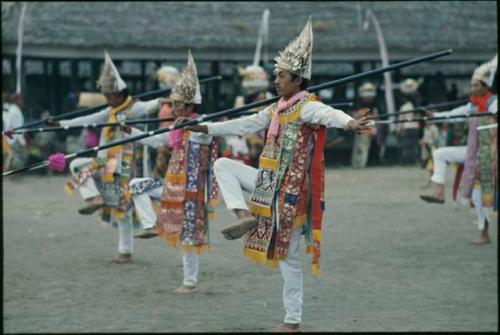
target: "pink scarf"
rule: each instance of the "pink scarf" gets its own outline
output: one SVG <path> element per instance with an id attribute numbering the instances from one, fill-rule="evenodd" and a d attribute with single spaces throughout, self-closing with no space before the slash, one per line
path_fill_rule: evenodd
<path id="1" fill-rule="evenodd" d="M 299 92 L 287 100 L 286 100 L 282 97 L 278 100 L 277 104 L 277 108 L 274 115 L 269 128 L 268 135 L 275 136 L 277 136 L 279 128 L 279 112 L 280 112 L 290 107 L 307 94 L 307 91 L 304 90 Z"/>
<path id="2" fill-rule="evenodd" d="M 168 133 L 168 145 L 170 148 L 177 149 L 181 146 L 183 129 L 181 128 L 180 128 L 175 130 Z M 190 119 L 194 119 L 198 117 L 198 114 L 197 114 L 193 112 L 187 117 Z"/>

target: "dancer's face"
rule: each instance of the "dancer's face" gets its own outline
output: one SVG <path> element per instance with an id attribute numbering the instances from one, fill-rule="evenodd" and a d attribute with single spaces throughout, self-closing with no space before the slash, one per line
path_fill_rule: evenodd
<path id="1" fill-rule="evenodd" d="M 125 97 L 121 95 L 115 94 L 106 94 L 105 96 L 109 105 L 114 108 L 119 106 L 120 105 L 125 101 Z"/>
<path id="2" fill-rule="evenodd" d="M 489 88 L 480 81 L 476 79 L 472 79 L 471 82 L 471 95 L 474 96 L 482 96 L 488 92 Z"/>
<path id="3" fill-rule="evenodd" d="M 193 110 L 194 106 L 193 104 L 185 104 L 184 102 L 178 101 L 173 101 L 171 102 L 172 112 L 173 116 L 176 118 L 189 116 Z"/>
<path id="4" fill-rule="evenodd" d="M 287 99 L 291 97 L 300 91 L 300 87 L 302 80 L 301 78 L 297 78 L 293 79 L 291 72 L 285 70 L 279 69 L 275 69 L 275 76 L 274 84 L 278 95 L 283 98 Z"/>

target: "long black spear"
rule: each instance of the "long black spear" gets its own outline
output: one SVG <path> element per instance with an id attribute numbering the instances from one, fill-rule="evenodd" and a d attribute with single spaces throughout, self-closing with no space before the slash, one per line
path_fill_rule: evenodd
<path id="1" fill-rule="evenodd" d="M 44 128 L 34 128 L 15 130 L 10 132 L 5 130 L 3 133 L 8 135 L 13 134 L 34 133 L 39 132 L 66 131 L 69 130 L 86 129 L 91 128 L 91 129 L 107 127 L 114 127 L 124 125 L 144 124 L 160 122 L 167 121 L 175 121 L 175 118 L 171 117 L 167 118 L 141 119 L 126 120 L 118 122 L 106 123 L 100 123 L 88 124 L 72 126 L 48 127 Z"/>
<path id="2" fill-rule="evenodd" d="M 466 99 L 462 100 L 461 100 L 444 103 L 439 104 L 435 104 L 424 106 L 418 107 L 410 110 L 392 113 L 388 113 L 382 114 L 375 116 L 370 117 L 371 119 L 380 118 L 388 116 L 392 116 L 405 114 L 414 113 L 421 111 L 428 110 L 446 108 L 463 105 L 470 101 Z"/>
<path id="3" fill-rule="evenodd" d="M 497 116 L 497 113 L 485 112 L 480 113 L 474 113 L 457 115 L 443 116 L 422 117 L 406 119 L 397 120 L 393 120 L 375 121 L 370 124 L 379 124 L 400 123 L 408 122 L 431 121 L 445 121 L 451 119 L 461 118 L 465 120 L 471 117 Z"/>
<path id="4" fill-rule="evenodd" d="M 152 123 L 174 121 L 176 119 L 171 117 L 169 118 L 137 119 L 127 120 L 119 122 L 107 123 L 99 123 L 87 124 L 72 126 L 49 127 L 41 128 L 35 128 L 21 129 L 10 131 L 1 132 L 9 137 L 14 134 L 36 133 L 45 132 L 62 131 L 66 131 L 82 129 L 91 129 L 107 127 L 114 127 L 124 125 L 147 124 Z M 330 104 L 331 107 L 352 107 L 354 103 L 350 102 L 341 102 L 337 103 Z M 254 114 L 256 112 L 250 111 L 244 111 L 242 112 L 231 115 L 232 118 L 242 116 Z"/>
<path id="5" fill-rule="evenodd" d="M 241 107 L 234 108 L 208 115 L 203 115 L 195 119 L 191 120 L 175 125 L 169 127 L 146 132 L 142 134 L 99 146 L 83 150 L 75 153 L 63 155 L 62 153 L 56 158 L 65 160 L 71 158 L 84 156 L 93 152 L 97 152 L 112 147 L 124 144 L 171 131 L 191 125 L 196 125 L 203 122 L 223 117 L 224 116 L 251 109 L 261 106 L 271 104 L 281 98 L 278 96 L 269 99 L 257 101 Z M 347 83 L 401 68 L 445 56 L 451 54 L 453 50 L 450 49 L 443 51 L 397 63 L 389 66 L 346 77 L 336 80 L 313 86 L 305 89 L 310 92 L 313 92 Z M 50 160 L 45 161 L 31 166 L 5 172 L 2 176 L 5 176 L 24 171 L 33 170 L 50 165 Z"/>
<path id="6" fill-rule="evenodd" d="M 44 123 L 49 120 L 55 121 L 70 117 L 74 117 L 92 113 L 100 110 L 108 106 L 108 104 L 103 104 L 98 106 L 85 108 L 55 116 L 46 118 L 38 121 L 31 122 L 12 129 L 17 130 L 39 125 Z M 160 89 L 152 91 L 139 94 L 132 97 L 134 99 L 146 99 L 150 100 L 168 93 L 171 91 L 171 88 L 167 88 L 165 89 Z M 199 84 L 204 84 L 213 81 L 222 79 L 222 76 L 215 76 L 199 80 Z"/>

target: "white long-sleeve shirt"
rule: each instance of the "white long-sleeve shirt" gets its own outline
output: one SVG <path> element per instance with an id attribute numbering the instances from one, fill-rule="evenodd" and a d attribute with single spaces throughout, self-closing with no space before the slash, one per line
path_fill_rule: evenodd
<path id="1" fill-rule="evenodd" d="M 108 119 L 108 114 L 111 108 L 112 107 L 106 107 L 104 109 L 92 114 L 68 120 L 63 120 L 59 121 L 62 127 L 69 126 L 87 125 L 105 123 Z M 158 111 L 160 106 L 160 99 L 159 98 L 148 101 L 136 101 L 131 107 L 132 118 L 140 118 Z M 119 129 L 117 129 L 113 141 L 117 141 L 124 138 L 125 134 Z M 99 147 L 110 142 L 105 137 L 101 135 L 99 141 Z M 100 150 L 97 155 L 102 158 L 106 157 L 106 150 Z"/>
<path id="2" fill-rule="evenodd" d="M 449 122 L 458 122 L 462 121 L 470 114 L 476 109 L 474 107 L 470 102 L 465 105 L 460 106 L 455 108 L 450 111 L 434 113 L 433 117 L 442 117 L 459 116 L 463 114 L 464 118 L 457 118 L 447 119 L 444 121 Z M 491 113 L 497 113 L 497 100 L 495 97 L 495 99 L 490 105 L 488 108 L 488 112 Z"/>
<path id="3" fill-rule="evenodd" d="M 168 131 L 167 133 L 163 133 L 141 139 L 137 141 L 142 144 L 150 146 L 155 148 L 159 147 L 168 146 Z M 194 132 L 190 132 L 189 137 L 190 141 L 202 144 L 209 145 L 212 140 L 212 136 L 207 134 Z M 144 132 L 136 128 L 132 128 L 132 130 L 128 137 L 131 137 L 143 134 L 146 132 Z"/>
<path id="4" fill-rule="evenodd" d="M 202 123 L 208 127 L 208 133 L 212 135 L 222 136 L 235 135 L 247 135 L 269 127 L 271 120 L 271 109 L 268 107 L 255 114 L 228 121 L 209 123 Z M 300 118 L 303 122 L 316 125 L 322 125 L 329 127 L 346 128 L 349 121 L 354 119 L 342 111 L 331 107 L 320 102 L 313 101 L 305 103 L 302 108 Z"/>
<path id="5" fill-rule="evenodd" d="M 68 126 L 89 125 L 94 124 L 105 123 L 108 119 L 108 114 L 111 109 L 109 106 L 95 113 L 85 116 L 75 118 L 67 120 L 63 120 L 59 121 L 59 122 L 62 127 Z M 132 118 L 141 118 L 147 115 L 155 113 L 159 111 L 160 105 L 160 99 L 159 98 L 148 101 L 138 101 L 133 104 L 131 108 L 132 110 Z"/>
<path id="6" fill-rule="evenodd" d="M 3 112 L 2 116 L 3 126 L 3 130 L 5 131 L 11 128 L 16 128 L 22 126 L 24 123 L 24 118 L 21 110 L 16 104 L 10 103 L 3 103 Z M 10 145 L 16 142 L 24 146 L 26 143 L 23 134 L 14 134 L 12 138 L 5 137 Z"/>

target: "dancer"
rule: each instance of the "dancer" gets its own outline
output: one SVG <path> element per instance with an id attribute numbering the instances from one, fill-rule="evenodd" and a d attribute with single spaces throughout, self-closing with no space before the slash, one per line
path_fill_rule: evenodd
<path id="1" fill-rule="evenodd" d="M 308 252 L 312 254 L 312 271 L 319 275 L 319 266 L 322 214 L 324 207 L 323 193 L 324 185 L 324 169 L 323 148 L 325 136 L 325 126 L 342 128 L 358 131 L 366 129 L 367 119 L 355 120 L 343 112 L 319 102 L 317 97 L 305 90 L 311 77 L 311 60 L 313 40 L 312 23 L 310 18 L 301 34 L 286 47 L 276 59 L 274 84 L 281 99 L 257 114 L 229 121 L 186 127 L 186 129 L 216 135 L 247 134 L 269 128 L 258 170 L 242 163 L 225 158 L 218 159 L 214 167 L 216 178 L 226 205 L 238 218 L 238 223 L 222 231 L 227 239 L 236 239 L 248 232 L 245 239 L 244 255 L 256 261 L 280 268 L 284 282 L 283 291 L 283 300 L 286 313 L 283 326 L 274 330 L 279 331 L 299 330 L 302 317 L 302 268 L 299 253 L 300 234 L 305 234 Z M 243 191 L 252 192 L 250 204 L 246 203 Z"/>
<path id="2" fill-rule="evenodd" d="M 212 170 L 213 163 L 217 157 L 217 147 L 210 135 L 190 132 L 180 129 L 140 140 L 141 143 L 154 147 L 166 147 L 170 158 L 167 171 L 164 178 L 135 178 L 131 180 L 130 187 L 133 201 L 142 223 L 144 231 L 136 237 L 149 238 L 159 235 L 170 245 L 175 247 L 179 242 L 183 251 L 183 263 L 184 275 L 183 284 L 174 292 L 181 293 L 191 293 L 196 291 L 199 265 L 199 255 L 202 250 L 206 250 L 209 245 L 208 231 L 209 227 L 209 218 L 214 211 L 217 198 L 217 189 L 215 179 Z M 172 106 L 172 114 L 179 120 L 186 118 L 196 118 L 195 105 L 201 103 L 196 67 L 190 51 L 187 66 L 182 72 L 171 93 L 169 100 Z M 122 126 L 123 130 L 135 136 L 143 133 L 129 126 Z M 151 198 L 160 200 L 159 215 L 156 214 Z"/>
<path id="3" fill-rule="evenodd" d="M 494 196 L 497 191 L 497 128 L 482 131 L 478 131 L 476 127 L 498 122 L 492 117 L 472 117 L 468 122 L 466 145 L 440 148 L 433 152 L 434 172 L 431 178 L 434 188 L 433 193 L 419 197 L 426 202 L 443 204 L 445 202 L 444 189 L 446 170 L 446 163 L 464 163 L 464 169 L 462 174 L 460 186 L 462 190 L 462 198 L 472 200 L 477 214 L 480 235 L 471 242 L 475 244 L 487 244 L 491 242 L 488 233 L 488 225 L 492 222 L 489 216 L 494 205 Z M 492 60 L 482 65 L 475 70 L 471 80 L 471 93 L 470 102 L 451 111 L 437 114 L 441 116 L 462 115 L 466 116 L 471 113 L 479 113 L 484 112 L 497 113 L 497 96 L 493 94 L 493 87 L 497 66 L 497 56 Z"/>
<path id="4" fill-rule="evenodd" d="M 111 262 L 122 264 L 130 262 L 132 258 L 133 246 L 133 223 L 134 215 L 132 200 L 128 188 L 129 181 L 136 176 L 140 176 L 142 168 L 142 145 L 131 143 L 110 148 L 99 152 L 96 158 L 76 158 L 70 164 L 70 168 L 73 178 L 67 184 L 65 190 L 69 193 L 77 189 L 87 205 L 78 211 L 83 215 L 89 215 L 102 208 L 102 219 L 118 227 L 119 235 L 118 253 Z M 159 98 L 146 102 L 134 101 L 130 95 L 128 89 L 107 52 L 105 52 L 105 62 L 97 84 L 110 106 L 91 115 L 79 117 L 70 120 L 52 121 L 45 121 L 48 126 L 72 126 L 95 123 L 114 122 L 130 119 L 137 119 L 147 115 L 157 113 L 159 108 Z M 102 130 L 100 137 L 99 146 L 124 138 L 125 136 L 119 127 L 107 127 Z"/>

